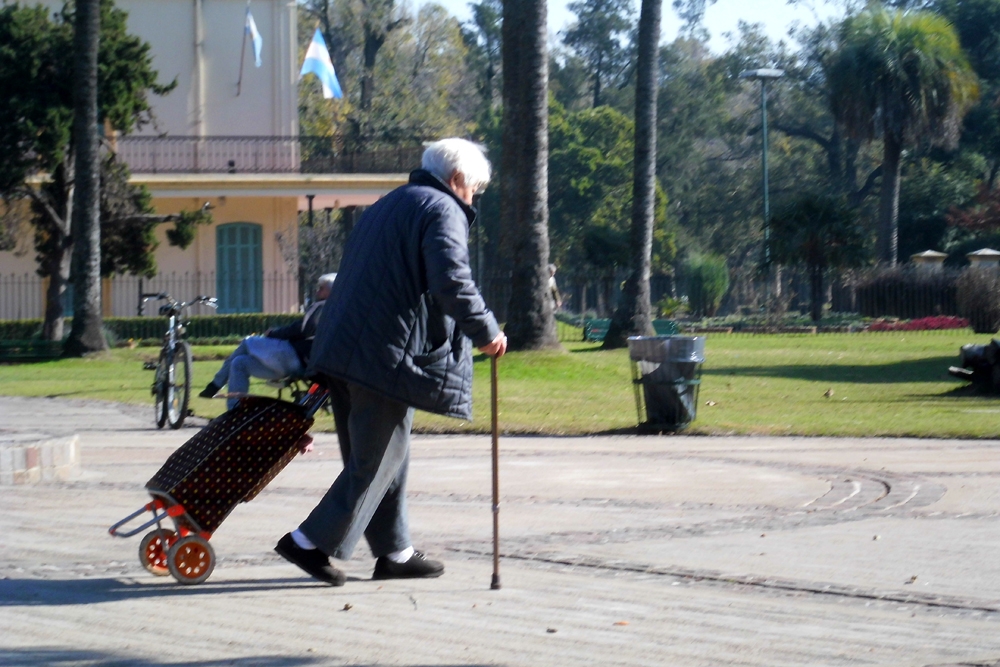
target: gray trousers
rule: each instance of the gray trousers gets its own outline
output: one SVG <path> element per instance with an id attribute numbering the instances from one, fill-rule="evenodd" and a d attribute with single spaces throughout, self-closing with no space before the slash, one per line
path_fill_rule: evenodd
<path id="1" fill-rule="evenodd" d="M 349 559 L 361 537 L 365 537 L 376 558 L 411 546 L 405 497 L 408 466 L 410 433 L 414 412 L 413 408 L 360 386 L 333 379 L 328 380 L 344 468 L 329 490 L 299 528 L 319 549 L 328 555 L 343 560 Z"/>

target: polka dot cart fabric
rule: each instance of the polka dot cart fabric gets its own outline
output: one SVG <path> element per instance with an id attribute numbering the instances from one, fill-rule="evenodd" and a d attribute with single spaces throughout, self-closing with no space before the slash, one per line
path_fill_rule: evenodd
<path id="1" fill-rule="evenodd" d="M 188 526 L 193 530 L 213 533 L 237 504 L 251 500 L 278 474 L 297 453 L 297 443 L 312 425 L 313 419 L 306 416 L 303 406 L 264 397 L 246 397 L 233 409 L 213 421 L 172 454 L 154 477 L 147 482 L 146 487 L 154 497 L 169 496 L 170 500 L 182 505 L 197 525 Z"/>

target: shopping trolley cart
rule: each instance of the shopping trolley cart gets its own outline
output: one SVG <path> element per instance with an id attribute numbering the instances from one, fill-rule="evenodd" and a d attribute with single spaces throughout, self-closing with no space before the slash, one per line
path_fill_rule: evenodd
<path id="1" fill-rule="evenodd" d="M 313 423 L 313 416 L 326 400 L 327 392 L 315 383 L 297 404 L 266 397 L 248 396 L 242 398 L 237 406 L 211 422 L 172 454 L 160 469 L 145 485 L 153 500 L 112 526 L 108 532 L 113 536 L 127 538 L 155 525 L 142 539 L 139 546 L 139 562 L 154 575 L 171 575 L 181 584 L 197 584 L 206 580 L 214 569 L 216 557 L 208 540 L 238 503 L 251 501 L 298 453 L 301 440 Z M 153 517 L 135 529 L 125 529 L 126 525 L 148 512 Z M 163 527 L 166 519 L 172 520 L 173 530 Z"/>

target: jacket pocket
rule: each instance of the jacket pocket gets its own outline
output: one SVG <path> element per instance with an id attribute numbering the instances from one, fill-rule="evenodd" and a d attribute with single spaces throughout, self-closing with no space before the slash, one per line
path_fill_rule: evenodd
<path id="1" fill-rule="evenodd" d="M 412 356 L 413 364 L 420 368 L 425 368 L 443 360 L 450 354 L 452 348 L 450 340 L 445 340 L 445 342 L 428 352 L 423 354 Z"/>

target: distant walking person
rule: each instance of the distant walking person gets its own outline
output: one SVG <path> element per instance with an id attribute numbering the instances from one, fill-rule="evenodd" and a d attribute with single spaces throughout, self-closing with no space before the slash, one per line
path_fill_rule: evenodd
<path id="1" fill-rule="evenodd" d="M 332 273 L 321 276 L 318 280 L 314 302 L 306 312 L 302 320 L 280 328 L 269 330 L 262 336 L 250 336 L 244 339 L 234 352 L 227 358 L 213 379 L 199 395 L 206 398 L 211 398 L 227 385 L 230 394 L 246 394 L 249 390 L 250 377 L 255 377 L 267 380 L 274 380 L 303 374 L 307 366 L 318 321 L 337 274 Z M 232 409 L 239 402 L 239 396 L 227 399 L 227 408 Z"/>
<path id="2" fill-rule="evenodd" d="M 548 283 L 548 287 L 549 295 L 553 303 L 553 311 L 558 311 L 562 305 L 561 295 L 558 289 L 555 276 L 557 269 L 556 264 L 549 264 L 548 267 L 549 276 Z"/>
<path id="3" fill-rule="evenodd" d="M 345 468 L 322 500 L 297 529 L 281 538 L 275 549 L 280 555 L 321 581 L 337 586 L 344 584 L 346 575 L 331 564 L 328 556 L 348 560 L 364 535 L 376 559 L 373 579 L 438 577 L 445 567 L 414 550 L 410 538 L 405 497 L 411 426 L 415 408 L 467 420 L 471 419 L 472 344 L 487 355 L 501 356 L 508 342 L 473 281 L 469 265 L 468 232 L 475 215 L 472 199 L 490 180 L 490 165 L 478 145 L 454 137 L 433 143 L 423 153 L 422 168 L 411 173 L 409 183 L 384 196 L 361 216 L 346 244 L 338 278 L 316 334 L 309 372 L 320 374 L 329 388 Z"/>

